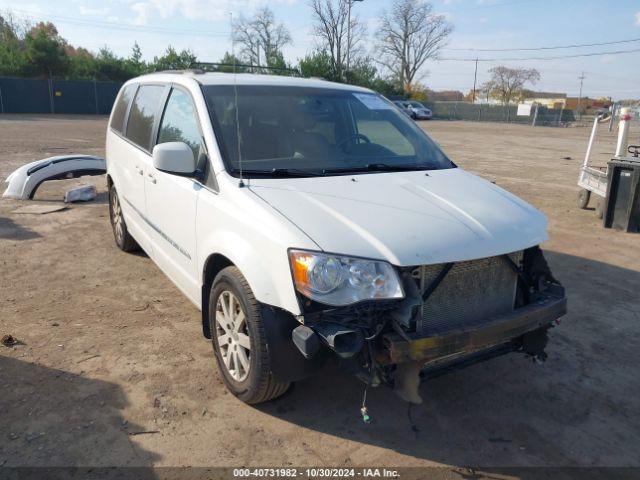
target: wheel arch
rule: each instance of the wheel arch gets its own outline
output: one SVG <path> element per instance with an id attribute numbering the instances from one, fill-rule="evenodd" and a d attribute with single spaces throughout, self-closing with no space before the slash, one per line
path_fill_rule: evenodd
<path id="1" fill-rule="evenodd" d="M 291 331 L 300 324 L 293 314 L 280 308 L 262 303 L 258 301 L 261 319 L 264 324 L 264 329 L 269 355 L 270 369 L 275 379 L 279 382 L 291 382 L 303 379 L 315 373 L 325 363 L 327 356 L 327 351 L 319 352 L 313 359 L 305 359 L 295 346 L 291 338 Z M 215 253 L 208 256 L 203 268 L 202 297 L 202 322 L 203 334 L 207 339 L 211 339 L 211 332 L 209 320 L 209 303 L 212 284 L 217 275 L 224 269 L 230 266 L 236 266 L 242 274 L 241 268 L 228 257 L 220 253 Z"/>
<path id="2" fill-rule="evenodd" d="M 213 253 L 206 258 L 203 269 L 201 300 L 201 315 L 203 334 L 206 338 L 210 339 L 209 308 L 209 297 L 213 281 L 219 272 L 229 266 L 237 266 L 227 257 L 219 253 Z"/>

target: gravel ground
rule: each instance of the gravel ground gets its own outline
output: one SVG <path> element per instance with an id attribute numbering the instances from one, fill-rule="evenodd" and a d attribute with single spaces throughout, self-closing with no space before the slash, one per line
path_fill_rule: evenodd
<path id="1" fill-rule="evenodd" d="M 570 312 L 552 332 L 547 361 L 542 367 L 519 355 L 507 356 L 426 382 L 421 388 L 424 405 L 412 408 L 413 430 L 406 405 L 384 388 L 369 390 L 368 401 L 373 423 L 365 426 L 358 415 L 364 386 L 330 364 L 317 376 L 300 382 L 281 399 L 258 407 L 244 405 L 226 392 L 215 366 L 210 344 L 202 337 L 198 312 L 144 254 L 130 255 L 116 250 L 109 225 L 104 177 L 46 183 L 35 197 L 41 202 L 58 202 L 69 186 L 88 182 L 99 186 L 98 200 L 42 216 L 13 213 L 24 201 L 0 200 L 0 334 L 12 333 L 21 343 L 13 348 L 0 347 L 0 466 L 269 466 L 311 465 L 466 466 L 640 466 L 640 383 L 638 379 L 640 328 L 640 236 L 603 229 L 593 211 L 576 209 L 578 168 L 586 148 L 590 128 L 559 129 L 485 123 L 433 121 L 421 123 L 460 166 L 489 179 L 529 201 L 549 217 L 551 239 L 544 246 L 553 271 L 568 289 Z M 0 116 L 0 178 L 27 161 L 62 153 L 104 154 L 105 117 Z M 613 149 L 614 135 L 605 135 L 593 154 L 604 163 Z"/>

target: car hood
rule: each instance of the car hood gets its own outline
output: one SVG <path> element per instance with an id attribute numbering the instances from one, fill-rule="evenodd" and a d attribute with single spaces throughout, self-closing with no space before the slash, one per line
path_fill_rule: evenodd
<path id="1" fill-rule="evenodd" d="M 544 215 L 525 202 L 489 182 L 457 168 L 424 172 L 396 172 L 324 177 L 275 179 L 251 179 L 248 186 L 251 190 L 301 229 L 323 250 L 329 252 L 386 260 L 398 266 L 408 266 L 475 259 L 513 252 L 539 244 L 547 239 L 547 221 Z"/>

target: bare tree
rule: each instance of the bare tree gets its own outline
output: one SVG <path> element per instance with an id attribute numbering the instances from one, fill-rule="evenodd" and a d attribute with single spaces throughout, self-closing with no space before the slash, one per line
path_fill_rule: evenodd
<path id="1" fill-rule="evenodd" d="M 358 56 L 363 53 L 362 44 L 367 31 L 357 16 L 352 14 L 349 28 L 349 0 L 310 0 L 314 18 L 313 33 L 317 37 L 320 51 L 326 53 L 329 57 L 333 76 L 337 79 L 343 79 L 345 75 L 345 65 L 349 52 L 354 65 L 358 60 Z"/>
<path id="2" fill-rule="evenodd" d="M 488 73 L 492 76 L 485 86 L 493 97 L 501 101 L 501 103 L 506 104 L 519 97 L 523 90 L 524 85 L 528 83 L 534 84 L 540 80 L 540 74 L 536 69 L 510 68 L 503 66 L 498 66 L 490 69 Z"/>
<path id="3" fill-rule="evenodd" d="M 265 65 L 270 66 L 282 56 L 281 51 L 284 46 L 292 43 L 292 39 L 289 31 L 283 23 L 277 22 L 273 13 L 268 7 L 262 7 L 252 17 L 248 18 L 243 16 L 233 23 L 232 40 L 241 45 L 240 54 L 242 60 L 253 65 Z"/>
<path id="4" fill-rule="evenodd" d="M 390 11 L 383 12 L 380 19 L 380 26 L 377 36 L 378 40 L 379 62 L 390 70 L 399 83 L 405 90 L 409 89 L 420 69 L 428 59 L 436 59 L 440 51 L 447 41 L 453 29 L 452 25 L 447 21 L 444 16 L 435 14 L 430 3 L 419 0 L 394 0 Z"/>

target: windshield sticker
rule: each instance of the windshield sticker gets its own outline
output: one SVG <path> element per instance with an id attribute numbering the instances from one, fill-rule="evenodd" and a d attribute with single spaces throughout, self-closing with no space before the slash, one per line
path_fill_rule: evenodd
<path id="1" fill-rule="evenodd" d="M 392 109 L 391 105 L 386 102 L 381 98 L 376 95 L 372 94 L 365 94 L 353 93 L 353 95 L 369 109 L 372 110 L 381 110 Z"/>

